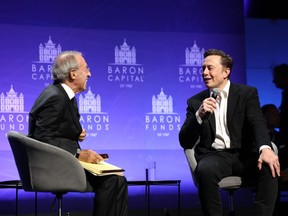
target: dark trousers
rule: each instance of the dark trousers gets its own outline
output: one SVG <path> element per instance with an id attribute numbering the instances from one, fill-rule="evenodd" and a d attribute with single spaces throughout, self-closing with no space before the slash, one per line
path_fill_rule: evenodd
<path id="1" fill-rule="evenodd" d="M 95 176 L 87 172 L 86 173 L 87 179 L 90 184 L 95 192 L 94 205 L 94 211 L 93 216 L 128 216 L 128 192 L 127 181 L 125 177 L 116 175 L 99 176 Z"/>
<path id="2" fill-rule="evenodd" d="M 195 173 L 198 183 L 198 192 L 201 204 L 202 210 L 205 216 L 222 216 L 222 208 L 221 197 L 218 184 L 222 178 L 232 175 L 238 175 L 242 176 L 244 180 L 244 184 L 252 185 L 255 186 L 256 191 L 256 195 L 253 207 L 253 215 L 258 216 L 272 216 L 277 196 L 278 186 L 278 177 L 273 178 L 270 171 L 269 167 L 263 164 L 262 169 L 259 171 L 257 167 L 257 160 L 258 155 L 252 155 L 240 161 L 238 153 L 223 151 L 213 151 L 199 161 L 196 168 Z"/>

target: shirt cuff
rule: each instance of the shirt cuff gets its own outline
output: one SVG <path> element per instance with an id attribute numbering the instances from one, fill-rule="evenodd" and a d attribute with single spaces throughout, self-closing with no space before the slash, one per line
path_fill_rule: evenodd
<path id="1" fill-rule="evenodd" d="M 77 148 L 77 151 L 75 155 L 76 158 L 80 158 L 79 157 L 81 150 Z"/>
<path id="2" fill-rule="evenodd" d="M 199 110 L 197 110 L 195 114 L 196 116 L 197 122 L 200 124 L 202 124 L 202 120 L 200 116 L 199 115 Z"/>
<path id="3" fill-rule="evenodd" d="M 267 145 L 263 145 L 259 148 L 259 152 L 261 155 L 261 151 L 266 148 L 272 149 L 271 148 L 271 147 Z"/>

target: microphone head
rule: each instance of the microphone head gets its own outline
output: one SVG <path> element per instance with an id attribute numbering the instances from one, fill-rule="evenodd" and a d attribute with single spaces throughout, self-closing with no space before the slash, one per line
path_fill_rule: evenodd
<path id="1" fill-rule="evenodd" d="M 212 96 L 215 100 L 220 93 L 220 90 L 217 88 L 213 88 L 215 89 L 212 89 L 211 94 L 211 98 Z"/>

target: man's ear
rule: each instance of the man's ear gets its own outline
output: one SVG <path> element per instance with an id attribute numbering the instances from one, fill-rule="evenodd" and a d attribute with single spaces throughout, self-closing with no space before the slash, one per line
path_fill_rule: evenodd
<path id="1" fill-rule="evenodd" d="M 75 69 L 71 69 L 69 73 L 69 76 L 71 80 L 75 80 L 76 76 L 76 70 Z"/>
<path id="2" fill-rule="evenodd" d="M 224 78 L 228 78 L 230 76 L 230 72 L 231 72 L 230 68 L 225 68 L 224 73 L 223 71 L 224 75 Z"/>

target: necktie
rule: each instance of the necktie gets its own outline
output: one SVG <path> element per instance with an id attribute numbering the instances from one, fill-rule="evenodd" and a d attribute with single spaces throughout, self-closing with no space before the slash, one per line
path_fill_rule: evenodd
<path id="1" fill-rule="evenodd" d="M 76 98 L 74 96 L 71 100 L 71 101 L 76 112 L 78 119 L 80 116 L 79 111 Z"/>

